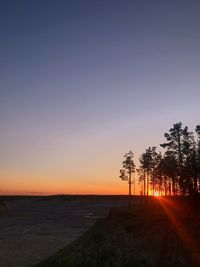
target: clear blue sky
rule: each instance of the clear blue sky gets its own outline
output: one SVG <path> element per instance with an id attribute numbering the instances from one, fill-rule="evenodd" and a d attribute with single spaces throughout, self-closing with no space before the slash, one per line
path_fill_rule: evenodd
<path id="1" fill-rule="evenodd" d="M 25 193 L 38 192 L 73 193 L 126 192 L 126 185 L 121 185 L 117 178 L 123 154 L 130 149 L 134 150 L 136 158 L 150 145 L 157 145 L 164 140 L 163 135 L 175 122 L 181 121 L 192 129 L 200 122 L 200 3 L 196 1 L 143 1 L 91 0 L 55 1 L 45 0 L 12 1 L 1 1 L 0 6 L 0 145 L 0 193 L 15 192 Z"/>

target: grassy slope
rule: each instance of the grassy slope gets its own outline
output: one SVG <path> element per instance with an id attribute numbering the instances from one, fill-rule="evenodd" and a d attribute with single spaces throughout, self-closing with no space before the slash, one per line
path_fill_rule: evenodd
<path id="1" fill-rule="evenodd" d="M 194 255 L 200 253 L 199 248 L 199 213 L 191 213 L 188 208 L 180 210 L 174 210 L 179 222 L 183 223 L 189 230 L 188 234 L 191 238 L 195 238 L 198 245 L 192 249 L 185 244 L 185 240 L 181 238 L 175 227 L 171 222 L 157 199 L 151 203 L 142 203 L 138 204 L 130 211 L 121 208 L 113 209 L 110 213 L 107 218 L 100 220 L 79 239 L 38 265 L 36 267 L 121 267 L 144 266 L 167 266 L 172 267 L 185 266 L 195 266 L 193 259 Z M 185 206 L 185 203 L 180 204 Z M 196 208 L 191 209 L 195 210 Z"/>

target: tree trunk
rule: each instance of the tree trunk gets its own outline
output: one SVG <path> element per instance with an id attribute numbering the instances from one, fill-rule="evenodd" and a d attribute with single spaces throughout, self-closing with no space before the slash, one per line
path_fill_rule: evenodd
<path id="1" fill-rule="evenodd" d="M 147 196 L 149 196 L 149 173 L 147 171 Z"/>
<path id="2" fill-rule="evenodd" d="M 129 209 L 130 209 L 132 205 L 131 196 L 131 173 L 129 173 Z"/>
<path id="3" fill-rule="evenodd" d="M 170 197 L 172 192 L 171 191 L 171 181 L 169 181 L 169 193 Z"/>
<path id="4" fill-rule="evenodd" d="M 153 180 L 152 178 L 153 182 L 153 195 L 154 197 L 155 185 L 155 179 L 153 174 Z"/>
<path id="5" fill-rule="evenodd" d="M 164 190 L 165 194 L 164 192 L 165 196 L 167 196 L 167 178 L 168 177 L 164 176 Z"/>

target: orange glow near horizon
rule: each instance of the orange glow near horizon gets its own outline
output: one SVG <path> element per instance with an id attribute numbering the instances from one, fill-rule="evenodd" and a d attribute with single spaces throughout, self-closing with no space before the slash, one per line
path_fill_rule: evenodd
<path id="1" fill-rule="evenodd" d="M 78 194 L 79 195 L 126 195 L 128 192 L 128 185 L 126 182 L 122 182 L 117 176 L 118 173 L 111 173 L 109 178 L 101 176 L 101 173 L 95 173 L 93 178 L 90 173 L 90 175 L 84 174 L 76 176 L 74 173 L 68 174 L 70 175 L 58 173 L 58 175 L 51 173 L 43 173 L 39 174 L 35 172 L 31 174 L 27 172 L 22 172 L 10 170 L 1 170 L 0 181 L 1 179 L 0 191 L 0 195 L 55 195 L 59 194 L 74 195 Z M 139 191 L 139 188 L 136 184 L 136 195 Z"/>
<path id="2" fill-rule="evenodd" d="M 98 188 L 94 187 L 86 188 L 81 188 L 77 189 L 73 188 L 68 188 L 64 189 L 64 186 L 61 190 L 61 188 L 56 189 L 55 187 L 54 191 L 52 188 L 45 188 L 42 190 L 43 188 L 35 188 L 31 190 L 26 189 L 28 188 L 20 189 L 8 189 L 2 190 L 0 191 L 0 195 L 39 195 L 43 196 L 50 195 L 127 195 L 127 189 L 115 187 L 116 188 L 103 188 L 105 187 Z"/>
<path id="3" fill-rule="evenodd" d="M 127 194 L 127 189 L 122 186 L 104 187 L 103 185 L 99 186 L 91 185 L 85 186 L 81 186 L 77 187 L 76 185 L 70 184 L 66 184 L 62 186 L 55 185 L 51 185 L 45 186 L 46 185 L 39 186 L 29 187 L 17 187 L 4 188 L 6 189 L 0 191 L 0 195 L 52 195 L 123 195 Z"/>
<path id="4" fill-rule="evenodd" d="M 94 179 L 94 180 L 87 178 L 83 178 L 81 182 L 80 179 L 70 179 L 50 177 L 45 177 L 41 178 L 32 176 L 27 178 L 25 175 L 20 177 L 21 176 L 15 176 L 13 175 L 8 177 L 10 179 L 1 179 L 0 195 L 61 195 L 63 194 L 68 195 L 126 195 L 128 192 L 128 184 L 120 181 L 121 180 L 116 178 L 112 178 L 109 180 L 105 181 L 105 179 L 99 180 L 101 179 Z M 138 190 L 136 189 L 136 195 Z"/>
<path id="5" fill-rule="evenodd" d="M 58 189 L 56 190 L 44 188 L 46 189 L 43 192 L 40 187 L 39 190 L 29 190 L 25 188 L 24 190 L 20 189 L 8 189 L 2 190 L 0 191 L 0 195 L 45 195 L 43 196 L 52 195 L 127 195 L 127 190 L 122 188 L 99 188 L 93 187 L 95 188 L 89 187 L 91 188 L 84 188 L 77 190 L 73 188 L 67 189 Z M 137 192 L 136 195 L 138 195 Z"/>

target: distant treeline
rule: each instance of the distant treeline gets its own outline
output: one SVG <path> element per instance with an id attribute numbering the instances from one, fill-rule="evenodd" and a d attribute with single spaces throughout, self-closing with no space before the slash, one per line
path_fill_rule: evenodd
<path id="1" fill-rule="evenodd" d="M 158 152 L 156 147 L 150 147 L 141 155 L 139 160 L 140 164 L 137 170 L 139 183 L 142 187 L 141 194 L 146 195 L 191 195 L 197 195 L 200 191 L 200 125 L 197 125 L 195 129 L 195 133 L 189 131 L 187 126 L 183 127 L 181 122 L 177 122 L 169 131 L 169 133 L 165 133 L 166 142 L 159 145 L 165 149 L 164 153 Z M 135 182 L 132 174 L 135 172 L 135 165 L 133 159 L 133 154 L 131 151 L 125 155 L 125 159 L 123 162 L 123 168 L 120 172 L 120 178 L 129 182 L 129 194 L 131 194 L 131 184 Z"/>

